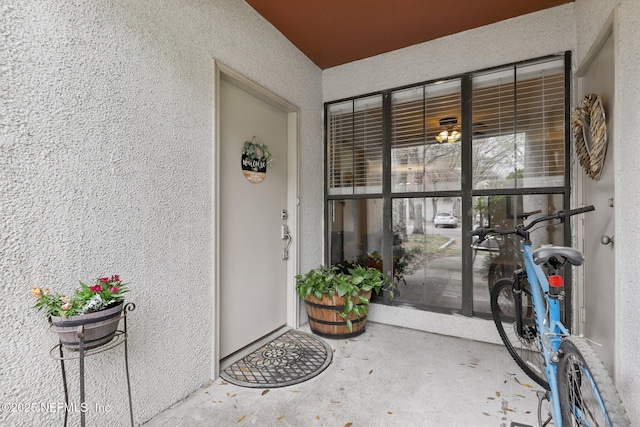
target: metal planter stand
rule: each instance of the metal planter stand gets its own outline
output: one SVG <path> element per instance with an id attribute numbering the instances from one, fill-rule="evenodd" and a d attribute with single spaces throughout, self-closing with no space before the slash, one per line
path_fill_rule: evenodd
<path id="1" fill-rule="evenodd" d="M 85 349 L 85 325 L 81 325 L 77 327 L 77 335 L 79 339 L 79 346 L 78 351 L 72 351 L 64 354 L 62 342 L 52 348 L 49 353 L 50 357 L 54 359 L 60 360 L 65 398 L 65 409 L 64 426 L 67 427 L 68 417 L 69 398 L 65 366 L 65 360 L 79 359 L 80 395 L 80 406 L 81 426 L 85 427 L 86 423 L 85 415 L 85 384 L 84 359 L 89 356 L 103 352 L 124 344 L 124 353 L 130 417 L 131 426 L 134 427 L 130 379 L 128 363 L 127 332 L 127 313 L 135 309 L 135 303 L 128 303 L 124 305 L 121 315 L 113 319 L 113 322 L 118 322 L 123 319 L 123 330 L 117 330 L 112 340 L 104 345 L 95 348 Z"/>

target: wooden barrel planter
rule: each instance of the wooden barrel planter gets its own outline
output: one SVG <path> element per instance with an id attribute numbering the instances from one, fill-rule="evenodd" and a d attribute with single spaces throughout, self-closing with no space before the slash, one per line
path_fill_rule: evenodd
<path id="1" fill-rule="evenodd" d="M 346 320 L 341 317 L 339 313 L 344 309 L 344 297 L 339 297 L 336 293 L 331 300 L 328 294 L 324 294 L 321 300 L 317 299 L 314 295 L 310 295 L 305 298 L 305 305 L 309 320 L 309 325 L 312 332 L 323 337 L 337 339 L 355 337 L 365 332 L 367 316 L 363 316 L 359 318 L 353 313 L 349 314 L 349 319 L 352 323 L 352 331 L 349 331 Z M 371 296 L 371 291 L 361 294 L 369 301 Z M 362 305 L 357 298 L 352 298 L 353 302 Z"/>
<path id="2" fill-rule="evenodd" d="M 122 313 L 124 302 L 120 302 L 103 310 L 91 313 L 66 317 L 51 316 L 51 331 L 57 333 L 61 343 L 65 348 L 75 351 L 79 350 L 80 339 L 77 332 L 84 327 L 84 348 L 86 350 L 99 347 L 110 342 L 115 335 Z"/>

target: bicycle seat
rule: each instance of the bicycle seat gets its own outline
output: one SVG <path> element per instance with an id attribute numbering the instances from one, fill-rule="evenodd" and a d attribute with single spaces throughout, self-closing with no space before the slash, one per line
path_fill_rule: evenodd
<path id="1" fill-rule="evenodd" d="M 574 248 L 561 246 L 553 246 L 549 247 L 545 247 L 534 250 L 533 253 L 534 262 L 539 265 L 544 263 L 554 256 L 564 257 L 569 263 L 575 266 L 579 266 L 583 264 L 584 260 L 584 257 L 582 253 Z"/>

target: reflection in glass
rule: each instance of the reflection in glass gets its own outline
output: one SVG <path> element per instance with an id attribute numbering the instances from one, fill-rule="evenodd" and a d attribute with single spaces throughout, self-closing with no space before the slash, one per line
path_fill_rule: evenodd
<path id="1" fill-rule="evenodd" d="M 394 264 L 394 272 L 396 288 L 394 301 L 420 306 L 430 306 L 460 310 L 462 303 L 461 268 L 461 229 L 458 216 L 460 202 L 459 198 L 401 198 L 393 200 Z"/>
<path id="2" fill-rule="evenodd" d="M 523 64 L 501 70 L 475 74 L 473 78 L 473 189 L 500 188 L 524 188 L 558 186 L 564 186 L 564 167 L 565 133 L 564 64 L 562 59 Z"/>
<path id="3" fill-rule="evenodd" d="M 473 254 L 473 278 L 474 312 L 490 313 L 489 292 L 495 282 L 502 278 L 511 277 L 515 270 L 522 267 L 522 238 L 492 236 L 483 242 L 479 244 L 474 240 L 472 244 Z M 473 228 L 483 227 L 492 228 L 513 229 L 518 224 L 527 222 L 537 217 L 555 212 L 562 208 L 562 194 L 544 194 L 542 195 L 508 196 L 502 195 L 478 197 L 473 197 Z M 548 223 L 544 223 L 531 231 L 531 237 L 534 249 L 544 245 L 563 245 L 563 225 L 552 226 Z"/>
<path id="4" fill-rule="evenodd" d="M 382 219 L 383 213 L 383 199 L 354 199 L 352 200 L 330 200 L 329 205 L 329 223 L 330 233 L 329 237 L 330 257 L 330 264 L 349 262 L 360 262 L 366 265 L 382 268 L 383 223 Z"/>
<path id="5" fill-rule="evenodd" d="M 455 79 L 444 83 L 421 86 L 392 92 L 391 125 L 392 192 L 414 192 L 456 190 L 461 189 L 461 153 L 460 130 L 461 120 L 460 79 Z M 457 138 L 441 138 L 440 135 L 455 133 Z"/>
<path id="6" fill-rule="evenodd" d="M 382 154 L 383 138 L 382 95 L 369 97 L 333 104 L 327 110 L 327 170 L 331 171 L 328 177 L 329 194 L 336 195 L 367 194 L 382 192 Z"/>

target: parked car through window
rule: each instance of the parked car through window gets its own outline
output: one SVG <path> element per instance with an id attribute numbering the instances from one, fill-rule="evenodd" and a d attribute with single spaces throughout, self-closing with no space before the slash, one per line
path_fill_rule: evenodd
<path id="1" fill-rule="evenodd" d="M 442 212 L 437 214 L 434 220 L 434 226 L 437 228 L 441 227 L 445 227 L 458 228 L 458 218 L 454 216 L 451 212 Z"/>

